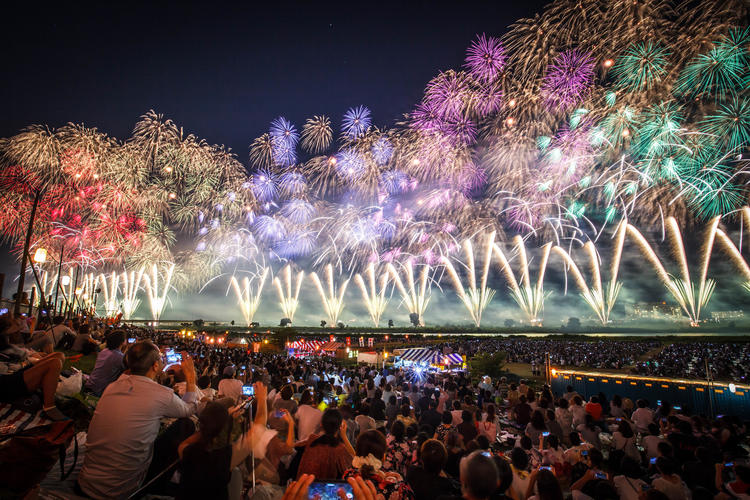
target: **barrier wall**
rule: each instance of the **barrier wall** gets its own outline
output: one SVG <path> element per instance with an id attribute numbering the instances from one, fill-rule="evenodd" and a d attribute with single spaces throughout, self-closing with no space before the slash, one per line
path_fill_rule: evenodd
<path id="1" fill-rule="evenodd" d="M 714 382 L 710 384 L 706 381 L 652 377 L 618 375 L 589 371 L 578 371 L 552 368 L 550 372 L 551 384 L 553 393 L 562 394 L 566 391 L 566 387 L 570 385 L 586 399 L 601 392 L 605 394 L 610 401 L 614 394 L 630 398 L 634 402 L 639 398 L 647 399 L 652 407 L 657 406 L 657 401 L 667 401 L 673 405 L 681 406 L 683 412 L 690 414 L 714 415 L 731 414 L 750 420 L 750 386 L 738 384 L 730 388 L 730 384 L 725 382 Z"/>

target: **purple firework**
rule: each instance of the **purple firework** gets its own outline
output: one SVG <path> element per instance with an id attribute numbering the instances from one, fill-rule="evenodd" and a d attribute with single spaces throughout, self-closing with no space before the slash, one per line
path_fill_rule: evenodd
<path id="1" fill-rule="evenodd" d="M 452 139 L 455 144 L 473 144 L 476 140 L 477 131 L 474 122 L 468 118 L 464 117 L 460 117 L 460 118 L 446 122 L 443 132 Z"/>
<path id="2" fill-rule="evenodd" d="M 280 176 L 279 183 L 279 187 L 284 194 L 290 196 L 295 196 L 304 192 L 307 185 L 304 175 L 295 171 L 287 171 Z"/>
<path id="3" fill-rule="evenodd" d="M 371 112 L 366 106 L 357 106 L 359 107 L 350 108 L 344 115 L 342 123 L 342 133 L 352 139 L 364 134 L 371 125 Z"/>
<path id="4" fill-rule="evenodd" d="M 315 213 L 315 209 L 309 202 L 299 199 L 292 199 L 283 205 L 280 211 L 282 215 L 295 224 L 304 224 L 310 221 L 313 217 Z"/>
<path id="5" fill-rule="evenodd" d="M 379 181 L 382 188 L 390 195 L 396 195 L 403 192 L 408 188 L 409 180 L 407 175 L 400 171 L 396 170 L 391 170 L 381 173 Z"/>
<path id="6" fill-rule="evenodd" d="M 275 242 L 273 245 L 273 249 L 276 254 L 283 259 L 292 259 L 309 255 L 313 251 L 315 243 L 315 235 L 310 231 L 300 231 L 291 233 Z"/>
<path id="7" fill-rule="evenodd" d="M 293 165 L 297 160 L 296 154 L 294 146 L 289 145 L 286 142 L 273 140 L 272 143 L 272 158 L 274 163 L 278 165 L 287 167 Z"/>
<path id="8" fill-rule="evenodd" d="M 467 50 L 467 55 L 465 61 L 465 65 L 473 77 L 481 81 L 486 82 L 493 81 L 502 70 L 506 62 L 507 57 L 504 49 L 499 39 L 494 37 L 486 37 L 483 33 L 476 38 Z"/>
<path id="9" fill-rule="evenodd" d="M 365 162 L 359 153 L 351 149 L 346 149 L 337 154 L 336 159 L 336 169 L 339 175 L 344 178 L 350 180 L 356 180 L 365 172 L 366 166 Z"/>
<path id="10" fill-rule="evenodd" d="M 280 240 L 286 236 L 286 229 L 282 223 L 270 216 L 265 215 L 261 215 L 254 220 L 253 227 L 255 234 L 262 240 L 273 242 Z"/>
<path id="11" fill-rule="evenodd" d="M 280 146 L 284 145 L 292 149 L 296 146 L 299 139 L 299 135 L 296 129 L 292 123 L 281 116 L 272 121 L 269 130 L 269 134 L 274 144 Z"/>
<path id="12" fill-rule="evenodd" d="M 419 104 L 411 114 L 411 127 L 422 132 L 429 133 L 433 133 L 438 131 L 443 127 L 443 122 L 435 104 L 431 102 L 424 102 Z"/>
<path id="13" fill-rule="evenodd" d="M 428 83 L 424 98 L 425 102 L 432 104 L 441 118 L 454 118 L 460 115 L 461 111 L 468 99 L 469 95 L 469 87 L 466 81 L 465 75 L 451 71 L 442 73 Z"/>
<path id="14" fill-rule="evenodd" d="M 261 170 L 252 176 L 252 192 L 259 201 L 264 202 L 271 202 L 277 195 L 277 180 L 275 175 L 267 171 Z"/>
<path id="15" fill-rule="evenodd" d="M 503 93 L 500 85 L 498 84 L 483 86 L 480 91 L 474 93 L 474 109 L 480 117 L 486 116 L 499 110 L 502 104 Z"/>
<path id="16" fill-rule="evenodd" d="M 374 143 L 371 149 L 371 152 L 376 163 L 381 166 L 386 164 L 390 159 L 392 155 L 393 151 L 393 146 L 389 140 L 385 137 L 381 137 Z"/>
<path id="17" fill-rule="evenodd" d="M 541 92 L 547 103 L 558 109 L 566 108 L 576 104 L 582 100 L 593 83 L 595 63 L 593 58 L 587 53 L 573 49 L 561 52 L 549 66 L 541 88 Z"/>

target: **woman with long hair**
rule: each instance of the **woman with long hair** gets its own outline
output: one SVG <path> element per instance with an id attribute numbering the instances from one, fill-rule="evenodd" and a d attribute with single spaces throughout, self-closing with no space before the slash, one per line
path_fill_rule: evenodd
<path id="1" fill-rule="evenodd" d="M 544 420 L 544 417 L 541 410 L 536 410 L 532 413 L 530 422 L 526 425 L 525 434 L 531 439 L 532 443 L 538 442 L 540 437 L 544 432 L 548 432 L 548 430 Z"/>
<path id="2" fill-rule="evenodd" d="M 311 438 L 302 455 L 298 470 L 298 478 L 303 474 L 312 474 L 319 479 L 340 479 L 345 471 L 350 468 L 354 451 L 346 436 L 346 426 L 339 411 L 335 409 L 327 409 L 323 414 L 321 421 L 323 434 L 318 437 Z"/>
<path id="3" fill-rule="evenodd" d="M 496 408 L 494 404 L 491 403 L 487 405 L 487 411 L 478 425 L 479 434 L 485 436 L 491 444 L 496 442 L 498 431 L 498 418 L 496 412 Z"/>
<path id="4" fill-rule="evenodd" d="M 391 431 L 386 440 L 387 444 L 387 450 L 383 466 L 384 470 L 397 472 L 405 478 L 408 467 L 414 462 L 416 449 L 413 442 L 407 438 L 407 429 L 402 420 L 396 420 L 391 427 Z"/>

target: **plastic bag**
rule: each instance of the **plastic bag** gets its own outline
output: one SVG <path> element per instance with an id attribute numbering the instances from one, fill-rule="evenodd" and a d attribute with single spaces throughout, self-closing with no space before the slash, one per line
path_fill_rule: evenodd
<path id="1" fill-rule="evenodd" d="M 61 376 L 56 391 L 56 396 L 67 397 L 73 396 L 81 391 L 83 382 L 83 374 L 80 370 L 74 369 L 74 373 L 68 377 Z"/>

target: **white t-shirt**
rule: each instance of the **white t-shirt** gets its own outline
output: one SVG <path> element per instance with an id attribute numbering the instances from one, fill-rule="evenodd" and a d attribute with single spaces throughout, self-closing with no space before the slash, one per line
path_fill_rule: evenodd
<path id="1" fill-rule="evenodd" d="M 659 436 L 649 435 L 642 438 L 642 444 L 645 450 L 646 456 L 649 459 L 653 458 L 658 456 L 658 443 L 665 441 Z"/>
<path id="2" fill-rule="evenodd" d="M 669 481 L 662 477 L 658 477 L 652 481 L 652 486 L 666 495 L 671 500 L 688 500 L 692 498 L 691 493 L 686 484 L 681 480 L 676 483 Z"/>
<path id="3" fill-rule="evenodd" d="M 653 413 L 651 409 L 647 408 L 638 408 L 632 413 L 631 419 L 636 426 L 636 430 L 643 433 L 647 431 L 649 424 L 653 423 Z"/>
<path id="4" fill-rule="evenodd" d="M 323 412 L 307 404 L 303 404 L 298 407 L 295 417 L 298 423 L 298 440 L 304 440 L 319 429 Z"/>
<path id="5" fill-rule="evenodd" d="M 243 384 L 241 380 L 232 378 L 230 379 L 223 379 L 219 381 L 218 388 L 218 397 L 226 397 L 230 398 L 234 401 L 238 401 L 242 393 L 242 388 Z"/>
<path id="6" fill-rule="evenodd" d="M 639 500 L 640 493 L 643 491 L 642 487 L 647 484 L 644 480 L 629 478 L 623 475 L 618 475 L 613 478 L 614 484 L 620 499 L 621 500 Z"/>

